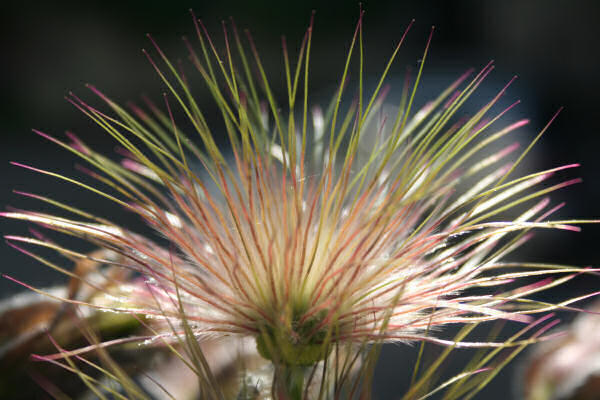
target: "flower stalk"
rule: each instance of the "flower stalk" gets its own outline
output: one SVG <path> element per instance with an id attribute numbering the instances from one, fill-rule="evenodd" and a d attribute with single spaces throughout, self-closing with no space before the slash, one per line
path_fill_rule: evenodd
<path id="1" fill-rule="evenodd" d="M 280 371 L 275 374 L 276 385 L 280 386 L 282 392 L 281 399 L 297 400 L 301 400 L 305 398 L 304 395 L 306 391 L 304 383 L 308 367 L 301 365 L 289 365 L 283 364 L 279 367 Z"/>

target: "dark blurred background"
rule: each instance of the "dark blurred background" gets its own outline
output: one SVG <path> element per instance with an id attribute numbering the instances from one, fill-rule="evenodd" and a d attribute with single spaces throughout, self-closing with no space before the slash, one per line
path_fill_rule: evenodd
<path id="1" fill-rule="evenodd" d="M 92 83 L 120 102 L 137 101 L 142 93 L 159 100 L 163 86 L 139 49 L 151 46 L 144 34 L 150 32 L 173 59 L 187 57 L 181 35 L 194 36 L 190 6 L 216 37 L 221 37 L 220 21 L 234 15 L 239 27 L 251 29 L 266 66 L 276 76 L 281 70 L 280 34 L 285 34 L 293 53 L 301 39 L 313 8 L 317 10 L 312 58 L 311 89 L 315 96 L 325 96 L 337 84 L 358 15 L 358 2 L 212 1 L 137 1 L 115 2 L 96 1 L 2 2 L 0 14 L 0 135 L 0 204 L 28 208 L 39 206 L 12 193 L 12 188 L 44 194 L 58 194 L 60 199 L 102 210 L 106 206 L 92 195 L 7 164 L 13 160 L 56 171 L 73 172 L 74 158 L 30 132 L 34 127 L 59 136 L 67 129 L 76 132 L 89 143 L 109 153 L 113 148 L 102 133 L 62 98 L 71 90 L 91 99 L 83 84 Z M 571 175 L 582 176 L 584 183 L 552 197 L 569 202 L 558 217 L 599 217 L 600 183 L 599 131 L 600 55 L 598 43 L 600 36 L 600 1 L 364 1 L 365 17 L 366 73 L 375 78 L 412 17 L 417 20 L 392 74 L 401 78 L 406 66 L 416 67 L 431 25 L 437 26 L 423 78 L 424 95 L 440 90 L 468 67 L 480 68 L 493 58 L 498 66 L 482 89 L 481 102 L 503 86 L 516 73 L 519 77 L 506 97 L 523 100 L 513 119 L 527 115 L 532 121 L 530 130 L 519 139 L 525 144 L 562 105 L 565 109 L 532 154 L 533 170 L 574 162 L 584 165 Z M 586 225 L 582 234 L 554 233 L 533 244 L 530 259 L 600 266 L 600 257 L 596 251 L 599 228 Z M 45 286 L 64 278 L 1 243 L 0 270 L 34 285 Z M 385 349 L 383 360 L 390 363 L 378 373 L 378 398 L 391 400 L 407 374 L 396 358 L 406 356 L 400 346 Z M 511 381 L 511 371 L 506 371 L 478 397 L 491 399 L 511 397 L 506 384 Z M 563 291 L 594 290 L 599 281 L 585 279 L 566 287 Z M 4 233 L 25 233 L 25 224 L 2 220 L 0 230 Z M 17 285 L 2 278 L 0 282 L 0 299 L 22 290 Z M 211 101 L 200 98 L 200 104 L 211 114 Z"/>

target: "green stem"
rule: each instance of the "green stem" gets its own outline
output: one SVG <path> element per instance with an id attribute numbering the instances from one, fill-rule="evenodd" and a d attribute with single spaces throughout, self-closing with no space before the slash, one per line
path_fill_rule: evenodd
<path id="1" fill-rule="evenodd" d="M 282 365 L 280 371 L 280 388 L 284 395 L 284 400 L 302 400 L 304 392 L 304 382 L 306 367 L 294 365 Z"/>

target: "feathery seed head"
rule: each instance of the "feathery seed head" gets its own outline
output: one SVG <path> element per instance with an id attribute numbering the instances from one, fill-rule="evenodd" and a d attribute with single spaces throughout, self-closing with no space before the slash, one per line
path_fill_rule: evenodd
<path id="1" fill-rule="evenodd" d="M 73 183 L 112 201 L 144 219 L 161 237 L 144 237 L 115 222 L 37 195 L 30 195 L 76 215 L 76 219 L 24 211 L 3 213 L 5 217 L 21 219 L 92 242 L 106 251 L 94 259 L 111 269 L 102 282 L 89 282 L 84 274 L 77 278 L 107 295 L 106 303 L 92 302 L 94 308 L 145 315 L 163 322 L 164 331 L 155 331 L 160 339 L 191 333 L 199 340 L 235 335 L 255 338 L 259 354 L 281 366 L 306 366 L 326 359 L 336 346 L 392 341 L 427 341 L 458 346 L 500 346 L 504 344 L 442 340 L 430 335 L 433 328 L 448 324 L 469 324 L 500 319 L 533 322 L 531 315 L 559 307 L 523 299 L 569 279 L 585 270 L 548 265 L 505 263 L 501 259 L 528 239 L 530 230 L 544 228 L 578 230 L 573 224 L 586 221 L 548 221 L 548 217 L 561 206 L 553 206 L 545 194 L 577 182 L 571 179 L 551 186 L 541 186 L 551 175 L 577 165 L 562 166 L 516 178 L 513 172 L 532 146 L 519 153 L 515 144 L 492 150 L 501 139 L 525 125 L 528 121 L 504 122 L 513 104 L 499 113 L 491 112 L 512 81 L 474 115 L 457 120 L 459 109 L 493 69 L 492 62 L 474 76 L 470 70 L 415 113 L 414 99 L 432 37 L 428 40 L 414 81 L 402 89 L 402 99 L 393 112 L 382 112 L 386 94 L 385 79 L 408 30 L 404 33 L 374 91 L 367 96 L 363 86 L 361 17 L 354 34 L 340 83 L 329 107 L 323 110 L 310 101 L 308 79 L 313 22 L 305 34 L 294 68 L 284 45 L 284 71 L 288 97 L 285 106 L 278 103 L 249 34 L 249 53 L 233 24 L 233 35 L 225 28 L 225 52 L 217 50 L 201 22 L 195 18 L 199 50 L 186 40 L 191 59 L 220 110 L 223 130 L 212 130 L 186 79 L 153 41 L 156 56 L 144 51 L 167 89 L 162 107 L 146 99 L 146 108 L 132 105 L 128 112 L 93 86 L 88 87 L 110 107 L 110 115 L 72 94 L 67 99 L 121 145 L 122 162 L 115 162 L 70 133 L 70 143 L 36 132 L 85 160 L 94 169 L 85 171 L 101 184 L 95 187 L 65 176 L 27 166 L 22 167 Z M 73 259 L 88 257 L 43 238 L 11 237 L 10 241 L 45 246 Z M 352 104 L 344 109 L 350 66 L 356 57 L 359 61 L 359 85 Z M 521 287 L 513 283 L 524 277 L 565 273 L 567 278 L 547 279 Z M 227 134 L 230 151 L 220 148 L 215 137 Z M 194 133 L 186 134 L 178 123 L 182 113 Z M 517 217 L 507 221 L 504 211 L 521 210 Z"/>

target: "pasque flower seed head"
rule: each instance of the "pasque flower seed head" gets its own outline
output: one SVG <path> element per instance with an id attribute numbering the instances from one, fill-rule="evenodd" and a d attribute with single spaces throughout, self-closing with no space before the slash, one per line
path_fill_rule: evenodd
<path id="1" fill-rule="evenodd" d="M 141 218 L 159 235 L 155 237 L 138 234 L 106 215 L 100 216 L 36 195 L 29 195 L 60 207 L 69 217 L 29 211 L 6 212 L 2 216 L 20 219 L 91 242 L 105 251 L 94 260 L 121 272 L 106 274 L 100 283 L 78 275 L 81 282 L 105 294 L 106 301 L 89 302 L 90 307 L 144 316 L 158 322 L 152 338 L 176 342 L 178 337 L 203 341 L 227 337 L 254 337 L 258 353 L 275 365 L 276 385 L 287 387 L 281 396 L 297 397 L 304 389 L 304 369 L 326 361 L 342 348 L 363 351 L 368 343 L 428 341 L 450 346 L 499 348 L 524 342 L 448 340 L 435 335 L 446 324 L 474 325 L 482 321 L 509 320 L 535 324 L 532 315 L 559 307 L 525 299 L 585 271 L 577 268 L 503 262 L 506 255 L 527 241 L 533 229 L 579 230 L 575 225 L 586 221 L 550 221 L 549 216 L 558 209 L 545 195 L 579 181 L 569 180 L 545 186 L 549 177 L 578 165 L 564 165 L 518 177 L 515 169 L 547 127 L 523 150 L 515 143 L 498 148 L 499 141 L 528 124 L 526 120 L 510 121 L 510 111 L 518 101 L 498 113 L 495 107 L 513 80 L 471 117 L 461 116 L 461 107 L 494 68 L 492 62 L 476 73 L 469 71 L 418 110 L 414 101 L 432 39 L 430 35 L 413 80 L 408 78 L 405 88 L 386 88 L 386 78 L 410 26 L 406 29 L 374 89 L 368 93 L 363 80 L 362 14 L 331 104 L 323 109 L 311 101 L 309 84 L 313 23 L 305 34 L 295 64 L 290 60 L 284 39 L 283 58 L 287 99 L 277 99 L 250 34 L 245 41 L 234 27 L 224 29 L 225 48 L 219 50 L 200 21 L 194 18 L 198 44 L 186 40 L 191 62 L 205 83 L 204 92 L 193 86 L 150 37 L 155 50 L 145 53 L 166 88 L 162 106 L 146 99 L 146 107 L 123 108 L 92 85 L 87 87 L 109 107 L 105 111 L 72 94 L 67 98 L 120 146 L 120 163 L 98 152 L 81 137 L 69 134 L 70 142 L 38 133 L 84 160 L 91 168 L 85 172 L 99 182 L 97 186 L 53 172 L 19 164 L 25 168 L 69 182 L 113 202 Z M 63 247 L 44 237 L 9 236 L 10 242 L 40 245 L 76 259 L 90 256 Z M 195 99 L 199 96 L 213 97 L 223 123 L 213 127 Z M 400 90 L 402 95 L 393 112 L 383 112 L 387 90 Z M 523 277 L 559 275 L 564 277 L 517 285 Z M 358 82 L 355 93 L 349 76 L 356 59 Z M 227 150 L 215 138 L 227 136 Z M 546 337 L 539 330 L 536 341 Z M 351 97 L 350 106 L 341 100 Z M 505 216 L 518 209 L 515 217 Z"/>

